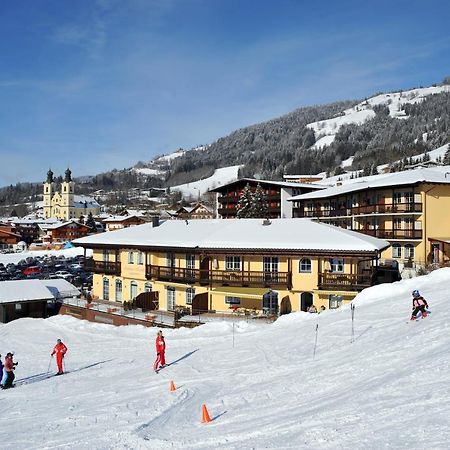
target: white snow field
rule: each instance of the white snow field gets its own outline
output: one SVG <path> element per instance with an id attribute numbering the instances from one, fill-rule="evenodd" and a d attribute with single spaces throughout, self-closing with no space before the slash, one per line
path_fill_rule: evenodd
<path id="1" fill-rule="evenodd" d="M 448 449 L 450 441 L 450 319 L 449 296 L 450 269 L 441 269 L 427 276 L 366 289 L 356 299 L 354 340 L 352 344 L 350 305 L 320 314 L 295 313 L 281 318 L 272 325 L 236 322 L 233 347 L 233 323 L 211 323 L 195 329 L 166 330 L 167 358 L 171 365 L 156 375 L 152 370 L 156 329 L 135 326 L 119 327 L 91 323 L 61 316 L 45 320 L 23 319 L 0 326 L 0 352 L 14 351 L 19 364 L 16 375 L 17 387 L 1 392 L 0 441 L 3 449 L 302 449 Z M 65 376 L 44 379 L 51 350 L 58 337 L 69 346 Z M 424 320 L 408 322 L 411 311 L 411 290 L 418 288 L 429 302 L 432 313 Z M 207 405 L 213 423 L 200 423 L 202 403 Z M 318 328 L 316 354 L 313 358 L 316 324 Z M 168 390 L 172 379 L 178 389 L 174 393 Z"/>

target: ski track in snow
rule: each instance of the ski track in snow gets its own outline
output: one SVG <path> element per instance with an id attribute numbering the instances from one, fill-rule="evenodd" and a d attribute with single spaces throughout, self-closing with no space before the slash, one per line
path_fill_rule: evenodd
<path id="1" fill-rule="evenodd" d="M 23 319 L 0 326 L 0 352 L 15 351 L 17 388 L 1 392 L 0 437 L 3 449 L 25 450 L 58 449 L 317 449 L 448 449 L 450 440 L 449 329 L 450 317 L 448 288 L 450 269 L 442 269 L 427 276 L 366 289 L 356 298 L 354 343 L 351 343 L 351 315 L 349 306 L 317 315 L 296 313 L 280 318 L 275 324 L 259 325 L 236 322 L 234 332 L 231 322 L 210 323 L 196 329 L 165 330 L 169 366 L 157 373 L 153 372 L 155 329 L 137 326 L 119 327 L 90 323 L 65 316 L 48 319 Z M 64 376 L 39 379 L 46 371 L 56 338 L 61 338 L 69 348 Z M 428 301 L 433 314 L 417 323 L 408 323 L 411 306 L 410 291 L 417 287 Z M 207 405 L 213 423 L 200 423 L 202 403 Z M 319 324 L 316 355 L 313 359 L 316 324 Z M 178 390 L 168 391 L 172 379 Z M 51 374 L 56 370 L 52 360 Z"/>

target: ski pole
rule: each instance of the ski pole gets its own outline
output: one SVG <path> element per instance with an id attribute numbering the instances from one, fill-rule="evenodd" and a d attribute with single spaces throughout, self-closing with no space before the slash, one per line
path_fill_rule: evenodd
<path id="1" fill-rule="evenodd" d="M 351 306 L 351 310 L 352 326 L 351 343 L 355 342 L 354 341 L 354 318 L 355 306 L 353 303 Z"/>
<path id="2" fill-rule="evenodd" d="M 47 374 L 49 373 L 50 369 L 51 362 L 52 360 L 52 356 L 50 356 L 50 357 L 47 370 Z"/>
<path id="3" fill-rule="evenodd" d="M 317 342 L 318 334 L 318 324 L 316 324 L 315 335 L 315 341 L 314 346 L 313 359 L 315 358 Z"/>

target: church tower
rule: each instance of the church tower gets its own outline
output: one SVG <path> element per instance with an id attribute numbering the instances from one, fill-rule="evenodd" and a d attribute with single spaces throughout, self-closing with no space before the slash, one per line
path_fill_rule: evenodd
<path id="1" fill-rule="evenodd" d="M 71 172 L 69 168 L 66 169 L 65 174 L 64 180 L 61 184 L 61 206 L 62 218 L 65 220 L 69 220 L 75 218 L 74 201 L 74 183 L 72 180 Z"/>
<path id="2" fill-rule="evenodd" d="M 54 192 L 54 175 L 50 168 L 47 174 L 47 179 L 45 183 L 44 181 L 43 188 L 43 207 L 44 217 L 47 218 L 52 217 L 52 199 Z"/>

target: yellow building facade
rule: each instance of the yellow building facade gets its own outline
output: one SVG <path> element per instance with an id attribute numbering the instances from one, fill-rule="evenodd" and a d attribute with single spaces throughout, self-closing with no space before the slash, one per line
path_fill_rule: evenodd
<path id="1" fill-rule="evenodd" d="M 450 259 L 450 174 L 440 169 L 420 169 L 376 177 L 372 177 L 371 181 L 355 182 L 291 198 L 295 217 L 306 217 L 354 231 L 388 240 L 391 246 L 382 253 L 383 258 L 396 260 L 403 266 L 409 267 L 433 264 L 447 264 Z"/>
<path id="2" fill-rule="evenodd" d="M 43 213 L 45 218 L 54 218 L 65 221 L 82 217 L 86 218 L 89 214 L 98 215 L 100 211 L 100 206 L 93 198 L 75 195 L 75 183 L 73 182 L 70 169 L 65 170 L 65 176 L 59 191 L 57 191 L 53 173 L 50 169 L 47 174 L 47 179 L 43 186 Z"/>
<path id="3" fill-rule="evenodd" d="M 93 271 L 93 293 L 96 298 L 117 302 L 132 301 L 144 292 L 153 292 L 160 310 L 172 311 L 178 308 L 200 311 L 231 312 L 238 307 L 259 314 L 274 314 L 305 310 L 313 304 L 318 308 L 335 308 L 353 299 L 358 292 L 374 283 L 377 260 L 382 252 L 389 244 L 385 241 L 302 219 L 281 219 L 269 221 L 264 225 L 260 219 L 229 219 L 225 220 L 168 221 L 155 228 L 149 224 L 75 240 L 74 244 L 93 250 L 93 259 L 87 261 L 87 268 Z M 327 248 L 323 248 L 323 241 L 328 242 Z"/>

